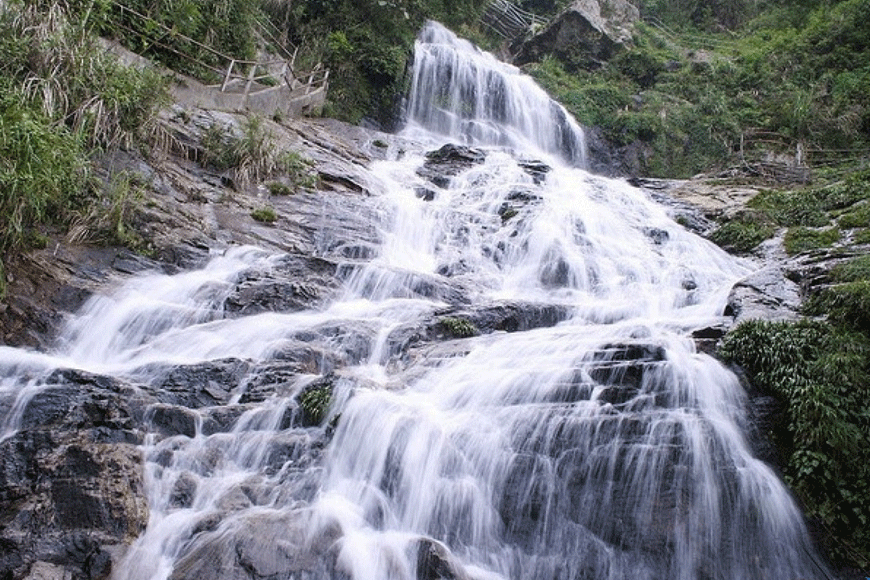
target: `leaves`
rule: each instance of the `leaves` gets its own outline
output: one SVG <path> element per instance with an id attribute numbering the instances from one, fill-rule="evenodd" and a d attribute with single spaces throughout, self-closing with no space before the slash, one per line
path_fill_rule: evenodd
<path id="1" fill-rule="evenodd" d="M 777 441 L 787 457 L 786 478 L 805 504 L 808 512 L 819 519 L 832 538 L 832 553 L 859 567 L 866 567 L 870 561 L 870 533 L 864 524 L 870 517 L 870 496 L 867 492 L 870 479 L 870 339 L 864 334 L 822 321 L 781 322 L 750 321 L 740 325 L 724 338 L 720 353 L 725 358 L 741 366 L 755 387 L 784 401 L 787 405 L 788 433 Z"/>

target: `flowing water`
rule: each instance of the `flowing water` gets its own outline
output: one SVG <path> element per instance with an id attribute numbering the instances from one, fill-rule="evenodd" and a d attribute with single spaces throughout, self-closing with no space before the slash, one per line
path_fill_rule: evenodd
<path id="1" fill-rule="evenodd" d="M 40 371 L 68 365 L 146 385 L 167 368 L 241 359 L 258 369 L 225 386 L 236 414 L 226 430 L 209 429 L 199 411 L 194 434 L 148 437 L 144 450 L 150 521 L 115 574 L 117 580 L 180 578 L 527 579 L 794 579 L 823 577 L 794 501 L 769 467 L 753 457 L 745 439 L 745 396 L 735 377 L 711 357 L 696 351 L 690 331 L 720 322 L 729 287 L 751 268 L 680 227 L 641 190 L 584 172 L 582 131 L 527 78 L 430 23 L 417 44 L 413 89 L 408 106 L 408 134 L 425 146 L 370 168 L 378 189 L 372 199 L 380 240 L 373 258 L 343 263 L 343 295 L 323 309 L 232 317 L 223 305 L 244 271 L 275 269 L 282 258 L 254 248 L 231 249 L 198 271 L 173 275 L 143 275 L 90 302 L 68 327 L 57 353 L 47 356 L 4 348 L 0 358 L 7 377 L 0 388 L 8 408 L 0 438 L 22 428 L 19 411 L 41 387 Z M 427 342 L 408 338 L 458 308 L 469 317 L 508 305 L 523 312 L 558 314 L 479 336 Z M 477 146 L 482 156 L 438 188 L 419 175 L 426 151 L 450 140 Z M 270 378 L 263 369 L 309 339 L 348 355 L 337 373 L 314 364 L 305 371 Z M 304 427 L 286 417 L 299 415 L 298 395 L 328 375 L 334 390 L 326 427 Z"/>

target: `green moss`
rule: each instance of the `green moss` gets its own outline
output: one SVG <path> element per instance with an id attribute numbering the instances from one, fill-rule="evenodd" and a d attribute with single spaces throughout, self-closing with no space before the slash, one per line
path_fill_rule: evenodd
<path id="1" fill-rule="evenodd" d="M 785 235 L 784 246 L 787 252 L 791 255 L 832 246 L 841 239 L 841 231 L 837 228 L 830 228 L 819 230 L 802 227 L 795 227 L 789 229 Z"/>

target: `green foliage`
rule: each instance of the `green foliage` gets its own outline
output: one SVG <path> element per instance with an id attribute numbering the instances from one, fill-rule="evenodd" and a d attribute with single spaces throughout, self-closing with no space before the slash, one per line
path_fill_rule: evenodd
<path id="1" fill-rule="evenodd" d="M 332 388 L 325 386 L 317 386 L 306 390 L 300 395 L 300 404 L 304 414 L 304 423 L 308 425 L 320 425 L 326 417 L 333 398 L 332 392 Z"/>
<path id="2" fill-rule="evenodd" d="M 632 44 L 606 63 L 595 63 L 596 70 L 576 70 L 578 58 L 564 57 L 562 63 L 548 56 L 526 68 L 585 125 L 601 128 L 606 139 L 619 148 L 631 144 L 642 150 L 641 172 L 662 177 L 685 177 L 712 170 L 766 159 L 767 152 L 795 154 L 800 145 L 810 165 L 863 154 L 870 148 L 870 49 L 866 24 L 867 0 L 844 0 L 834 3 L 808 2 L 792 5 L 725 0 L 709 3 L 695 0 L 647 0 L 640 5 L 642 12 L 665 20 L 677 33 L 667 33 L 643 23 L 636 25 Z M 718 31 L 745 23 L 745 16 L 764 15 L 734 34 Z"/>
<path id="3" fill-rule="evenodd" d="M 747 214 L 743 216 L 726 222 L 711 234 L 710 240 L 727 250 L 738 253 L 746 253 L 751 251 L 763 241 L 771 237 L 775 231 L 774 227 L 758 219 L 757 214 Z"/>
<path id="4" fill-rule="evenodd" d="M 280 196 L 287 196 L 293 194 L 293 190 L 286 184 L 276 181 L 265 183 L 268 190 L 271 195 Z"/>
<path id="5" fill-rule="evenodd" d="M 811 298 L 808 302 L 806 308 L 809 314 L 825 314 L 830 321 L 845 327 L 852 327 L 856 329 L 870 329 L 870 278 L 866 278 L 835 285 L 825 289 L 819 294 Z"/>
<path id="6" fill-rule="evenodd" d="M 21 245 L 28 231 L 37 224 L 62 220 L 69 205 L 77 200 L 88 185 L 91 169 L 87 161 L 81 139 L 62 125 L 56 125 L 24 95 L 6 82 L 0 82 L 0 189 L 0 253 L 4 253 Z"/>
<path id="7" fill-rule="evenodd" d="M 96 209 L 105 207 L 105 194 L 94 178 L 93 155 L 100 150 L 148 141 L 155 125 L 156 113 L 166 97 L 165 82 L 154 73 L 126 67 L 98 47 L 92 31 L 103 5 L 86 1 L 76 4 L 27 2 L 10 0 L 0 8 L 0 175 L 0 254 L 7 254 L 38 238 L 36 228 L 43 224 L 65 224 L 74 217 L 78 228 L 92 231 L 103 229 L 102 219 Z M 124 204 L 116 205 L 115 233 L 122 234 Z M 69 9 L 80 10 L 90 16 L 79 20 Z M 81 222 L 89 215 L 97 222 L 85 225 Z M 104 241 L 116 243 L 117 235 Z M 81 210 L 89 205 L 94 211 Z"/>
<path id="8" fill-rule="evenodd" d="M 748 202 L 748 206 L 756 210 L 769 221 L 779 226 L 788 227 L 797 226 L 822 227 L 827 225 L 831 222 L 825 212 L 826 207 L 822 199 L 811 191 L 801 190 L 784 191 L 780 190 L 767 190 L 760 193 Z"/>
<path id="9" fill-rule="evenodd" d="M 261 16 L 260 3 L 246 0 L 122 0 L 117 3 L 82 2 L 82 15 L 96 6 L 102 8 L 99 14 L 99 33 L 115 38 L 136 52 L 157 60 L 172 68 L 208 81 L 219 81 L 221 71 L 229 65 L 221 55 L 238 60 L 252 60 L 256 55 L 259 25 L 258 20 Z"/>
<path id="10" fill-rule="evenodd" d="M 312 169 L 312 162 L 295 151 L 285 150 L 278 155 L 277 165 L 279 171 L 283 172 L 293 185 L 300 188 L 311 189 L 315 188 L 317 184 L 317 175 Z"/>
<path id="11" fill-rule="evenodd" d="M 252 211 L 250 215 L 256 221 L 263 223 L 272 223 L 276 221 L 278 217 L 274 209 L 269 207 L 264 207 Z"/>
<path id="12" fill-rule="evenodd" d="M 864 203 L 839 217 L 838 223 L 841 228 L 865 228 L 870 226 L 870 203 Z"/>
<path id="13" fill-rule="evenodd" d="M 833 268 L 831 272 L 834 281 L 839 282 L 854 282 L 864 280 L 870 280 L 870 256 L 860 256 L 838 265 Z"/>
<path id="14" fill-rule="evenodd" d="M 215 121 L 205 129 L 200 137 L 200 141 L 203 163 L 211 166 L 220 171 L 231 171 L 235 183 L 240 186 L 256 183 L 273 175 L 284 173 L 296 187 L 311 188 L 316 187 L 316 177 L 311 170 L 310 162 L 302 157 L 298 152 L 277 148 L 274 135 L 265 125 L 263 118 L 253 114 L 245 117 L 239 131 Z"/>
<path id="15" fill-rule="evenodd" d="M 108 181 L 98 188 L 88 207 L 78 211 L 68 235 L 69 241 L 125 246 L 135 251 L 147 254 L 150 250 L 149 246 L 136 231 L 132 223 L 136 212 L 139 208 L 143 197 L 145 184 L 140 175 L 124 171 L 112 175 Z"/>
<path id="16" fill-rule="evenodd" d="M 787 404 L 787 427 L 781 432 L 772 435 L 787 457 L 785 471 L 787 480 L 803 502 L 809 514 L 820 522 L 826 533 L 825 543 L 834 556 L 856 567 L 865 568 L 870 564 L 870 388 L 870 343 L 866 335 L 818 321 L 786 322 L 749 321 L 740 325 L 724 339 L 720 354 L 742 367 L 753 384 L 764 392 L 778 397 Z"/>
<path id="17" fill-rule="evenodd" d="M 824 229 L 812 229 L 800 226 L 791 228 L 787 231 L 784 240 L 784 246 L 787 252 L 792 255 L 808 251 L 829 247 L 838 242 L 841 238 L 841 231 L 836 227 Z"/>
<path id="18" fill-rule="evenodd" d="M 466 338 L 475 336 L 480 333 L 476 326 L 470 321 L 464 318 L 456 317 L 444 317 L 439 320 L 439 325 L 450 337 L 457 338 Z"/>
<path id="19" fill-rule="evenodd" d="M 397 105 L 405 91 L 405 75 L 416 35 L 426 19 L 438 20 L 456 29 L 464 25 L 470 32 L 469 23 L 476 23 L 487 1 L 481 0 L 316 0 L 302 3 L 285 0 L 270 0 L 263 3 L 263 8 L 280 29 L 288 31 L 288 40 L 302 49 L 297 62 L 312 66 L 323 61 L 331 70 L 329 100 L 324 113 L 351 122 L 357 122 L 366 117 L 386 125 L 395 121 Z"/>

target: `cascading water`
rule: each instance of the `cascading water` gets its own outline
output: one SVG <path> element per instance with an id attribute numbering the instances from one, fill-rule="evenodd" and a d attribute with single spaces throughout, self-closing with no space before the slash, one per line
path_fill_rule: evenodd
<path id="1" fill-rule="evenodd" d="M 814 556 L 800 514 L 776 475 L 751 454 L 744 438 L 746 401 L 736 378 L 712 358 L 695 350 L 690 330 L 718 323 L 728 290 L 750 267 L 681 228 L 641 191 L 571 166 L 582 163 L 582 132 L 526 78 L 431 23 L 418 44 L 409 114 L 413 135 L 473 144 L 475 160 L 439 187 L 421 178 L 422 150 L 374 165 L 381 243 L 374 258 L 342 263 L 343 296 L 324 309 L 230 317 L 223 306 L 244 271 L 278 269 L 282 258 L 251 248 L 232 249 L 199 272 L 138 277 L 108 297 L 94 299 L 70 325 L 59 353 L 50 356 L 0 349 L 6 377 L 1 392 L 7 410 L 1 438 L 20 429 L 20 410 L 55 367 L 78 367 L 144 385 L 165 382 L 173 368 L 218 363 L 239 368 L 224 410 L 188 411 L 194 420 L 190 432 L 167 437 L 156 428 L 144 447 L 150 522 L 114 575 L 117 580 L 204 578 L 509 579 L 792 579 L 827 577 Z M 437 342 L 435 329 L 505 311 L 518 313 L 497 332 Z M 300 425 L 299 394 L 320 389 L 327 374 L 334 391 L 326 428 Z M 292 355 L 308 348 L 313 354 L 301 362 Z M 528 161 L 544 157 L 551 167 Z"/>
<path id="2" fill-rule="evenodd" d="M 416 43 L 412 82 L 407 111 L 409 126 L 407 132 L 421 126 L 426 133 L 434 132 L 456 141 L 481 145 L 498 145 L 553 154 L 574 166 L 585 166 L 585 142 L 583 132 L 562 106 L 554 101 L 528 76 L 494 58 L 491 54 L 482 52 L 436 23 L 428 23 Z"/>

